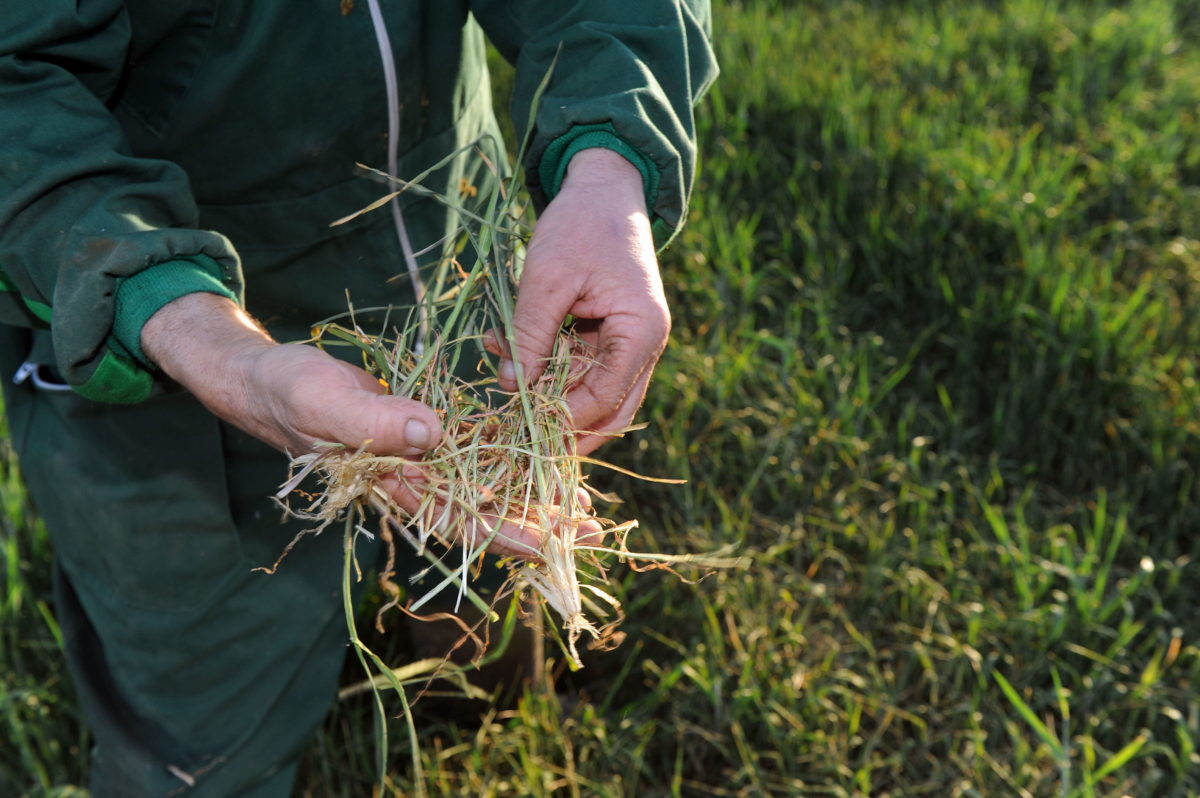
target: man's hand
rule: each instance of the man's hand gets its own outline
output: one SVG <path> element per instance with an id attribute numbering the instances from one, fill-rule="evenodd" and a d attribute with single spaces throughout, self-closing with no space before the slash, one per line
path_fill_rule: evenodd
<path id="1" fill-rule="evenodd" d="M 141 343 L 147 356 L 165 372 L 194 394 L 214 414 L 282 451 L 295 455 L 309 452 L 317 442 L 341 443 L 353 451 L 365 444 L 372 454 L 416 459 L 439 442 L 442 432 L 438 416 L 418 401 L 388 395 L 382 385 L 364 371 L 308 345 L 278 344 L 230 299 L 200 292 L 183 296 L 159 310 L 143 327 Z M 532 557 L 537 553 L 541 531 L 506 521 L 489 547 L 495 553 Z M 381 485 L 407 512 L 416 512 L 424 498 L 395 475 L 382 478 Z M 586 542 L 599 542 L 600 526 L 588 519 L 579 524 L 578 535 Z M 475 544 L 490 533 L 498 519 L 488 517 L 487 524 L 471 524 Z M 418 485 L 424 477 L 417 465 L 404 467 L 405 480 Z"/>
<path id="2" fill-rule="evenodd" d="M 342 443 L 354 451 L 368 441 L 374 454 L 415 457 L 437 444 L 441 434 L 441 423 L 431 409 L 413 400 L 387 395 L 384 387 L 366 373 L 311 346 L 278 344 L 232 301 L 212 294 L 187 294 L 159 310 L 143 327 L 141 343 L 147 356 L 170 376 L 194 394 L 213 413 L 276 448 L 294 455 L 309 452 L 317 441 Z"/>
<path id="3" fill-rule="evenodd" d="M 525 382 L 533 382 L 541 373 L 566 316 L 575 316 L 575 330 L 593 350 L 596 361 L 567 397 L 576 427 L 583 433 L 578 441 L 579 453 L 588 454 L 607 440 L 606 434 L 629 426 L 646 393 L 653 369 L 666 344 L 670 323 L 645 204 L 641 174 L 619 154 L 605 149 L 586 149 L 572 157 L 561 190 L 539 218 L 528 249 L 514 314 L 515 346 Z M 501 364 L 501 388 L 516 390 L 516 378 L 511 360 Z"/>

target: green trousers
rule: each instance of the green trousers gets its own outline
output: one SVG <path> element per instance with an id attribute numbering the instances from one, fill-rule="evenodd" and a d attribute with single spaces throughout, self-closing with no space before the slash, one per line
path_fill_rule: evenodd
<path id="1" fill-rule="evenodd" d="M 64 631 L 67 657 L 96 746 L 91 781 L 94 798 L 234 798 L 287 798 L 298 758 L 331 704 L 347 646 L 341 594 L 343 548 L 340 528 L 305 538 L 271 576 L 252 569 L 271 565 L 304 524 L 285 522 L 270 498 L 286 476 L 286 457 L 211 415 L 186 392 L 167 393 L 135 406 L 104 405 L 11 378 L 23 363 L 39 364 L 42 386 L 56 379 L 49 332 L 0 325 L 0 375 L 11 434 L 26 484 L 47 526 L 56 552 L 58 619 Z M 344 309 L 347 292 L 361 306 L 412 301 L 407 279 L 394 280 L 400 257 L 390 216 L 381 212 L 340 228 L 327 227 L 333 206 L 322 196 L 248 209 L 202 208 L 202 226 L 235 234 L 251 286 L 249 310 L 280 340 L 302 340 L 312 324 Z M 408 231 L 416 248 L 429 249 L 446 236 L 446 212 L 433 201 L 409 196 L 405 208 Z M 428 179 L 433 190 L 448 191 L 462 175 L 483 188 L 490 179 L 481 160 L 464 158 Z M 356 318 L 369 330 L 382 330 L 386 311 L 361 310 Z M 360 537 L 359 562 L 369 567 L 378 557 L 377 546 Z M 420 567 L 414 555 L 398 564 L 397 583 Z M 503 580 L 503 570 L 486 568 L 493 589 Z M 378 190 L 368 183 L 363 195 L 373 200 Z"/>
<path id="2" fill-rule="evenodd" d="M 0 372 L 5 375 L 5 407 L 26 483 L 50 531 L 56 554 L 56 611 L 64 633 L 68 661 L 95 744 L 91 785 L 95 798 L 246 796 L 280 798 L 289 795 L 298 759 L 333 700 L 347 640 L 341 595 L 342 547 L 340 528 L 306 538 L 271 576 L 251 569 L 272 563 L 301 526 L 283 522 L 269 498 L 286 474 L 284 456 L 214 418 L 185 393 L 163 396 L 133 407 L 100 406 L 67 393 L 8 383 L 20 363 L 42 345 L 40 333 L 0 327 Z M 368 546 L 358 554 L 367 563 L 376 554 Z"/>

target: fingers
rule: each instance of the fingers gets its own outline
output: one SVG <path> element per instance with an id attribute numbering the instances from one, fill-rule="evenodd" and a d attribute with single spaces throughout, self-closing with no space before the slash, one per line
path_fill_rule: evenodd
<path id="1" fill-rule="evenodd" d="M 567 393 L 567 398 L 575 428 L 581 432 L 606 432 L 629 426 L 643 400 L 654 368 L 665 347 L 670 327 L 670 318 L 665 305 L 651 300 L 633 312 L 618 313 L 601 320 L 576 319 L 573 330 L 585 345 L 572 368 L 584 372 L 584 377 Z M 496 330 L 484 335 L 484 348 L 491 353 L 502 357 L 510 353 L 510 347 Z M 501 389 L 516 390 L 515 381 L 501 381 Z M 594 448 L 608 438 L 593 436 L 590 448 Z"/>
<path id="2" fill-rule="evenodd" d="M 589 519 L 579 524 L 576 529 L 576 544 L 580 546 L 599 546 L 603 545 L 606 534 L 604 529 L 597 521 Z M 577 497 L 582 505 L 590 509 L 592 505 L 590 496 L 586 490 L 579 487 L 576 491 Z"/>
<path id="3" fill-rule="evenodd" d="M 585 335 L 593 341 L 595 359 L 580 381 L 567 396 L 576 428 L 581 432 L 613 430 L 628 426 L 641 403 L 654 367 L 666 345 L 670 322 L 665 305 L 648 302 L 642 307 L 635 307 L 630 312 L 612 315 L 595 326 L 595 333 Z"/>
<path id="4" fill-rule="evenodd" d="M 484 332 L 482 339 L 483 345 L 486 351 L 495 356 L 511 357 L 510 348 L 504 339 L 502 331 L 493 329 Z"/>
<path id="5" fill-rule="evenodd" d="M 582 431 L 609 431 L 628 426 L 642 400 L 650 372 L 666 344 L 670 321 L 638 172 L 618 155 L 601 151 L 585 150 L 573 157 L 567 182 L 539 219 L 530 242 L 517 296 L 509 342 L 496 335 L 485 341 L 486 348 L 503 359 L 497 370 L 501 389 L 516 391 L 518 366 L 526 385 L 538 379 L 553 352 L 564 321 L 570 319 L 575 331 L 593 350 L 580 354 L 576 366 L 585 372 L 566 395 L 576 428 Z M 587 444 L 594 448 L 604 438 L 591 438 Z"/>
<path id="6" fill-rule="evenodd" d="M 596 424 L 586 428 L 582 427 L 576 442 L 577 454 L 587 456 L 612 439 L 614 433 L 630 426 L 644 399 L 653 372 L 654 362 L 650 361 L 635 381 L 621 403 L 606 417 Z"/>
<path id="7" fill-rule="evenodd" d="M 591 507 L 590 498 L 583 488 L 576 491 L 577 501 L 572 509 L 557 505 L 548 506 L 541 513 L 531 508 L 524 512 L 517 508 L 509 508 L 502 518 L 496 502 L 482 502 L 476 507 L 450 506 L 440 498 L 430 499 L 430 491 L 435 490 L 416 466 L 406 466 L 401 473 L 384 476 L 380 480 L 380 485 L 402 509 L 412 517 L 421 516 L 419 520 L 424 527 L 435 529 L 438 537 L 448 544 L 457 542 L 475 548 L 485 544 L 491 553 L 502 556 L 513 556 L 529 560 L 541 559 L 542 539 L 547 533 L 542 524 L 549 528 L 550 533 L 561 537 L 573 535 L 575 544 L 586 546 L 598 546 L 603 542 L 605 532 L 597 520 L 584 514 Z"/>
<path id="8" fill-rule="evenodd" d="M 487 547 L 491 553 L 503 556 L 513 556 L 531 560 L 540 559 L 542 542 L 545 530 L 509 519 L 502 521 L 494 516 L 485 516 L 467 526 L 472 545 L 477 546 L 490 539 Z M 560 518 L 557 527 L 551 534 L 561 535 L 568 534 L 567 526 L 573 530 L 575 544 L 593 546 L 603 539 L 603 529 L 597 521 L 590 519 L 581 520 Z"/>

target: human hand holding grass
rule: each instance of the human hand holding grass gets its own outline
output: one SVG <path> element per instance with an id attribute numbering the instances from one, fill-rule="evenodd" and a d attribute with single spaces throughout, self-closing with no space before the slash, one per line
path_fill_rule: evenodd
<path id="1" fill-rule="evenodd" d="M 142 346 L 148 357 L 217 416 L 293 457 L 312 452 L 319 444 L 340 443 L 351 451 L 366 447 L 372 455 L 412 461 L 379 478 L 379 485 L 404 511 L 415 513 L 424 499 L 416 489 L 425 478 L 415 461 L 439 443 L 443 431 L 437 415 L 422 402 L 389 394 L 377 378 L 310 345 L 276 343 L 248 314 L 227 298 L 207 293 L 188 294 L 161 308 L 142 328 Z M 527 556 L 538 550 L 540 531 L 506 521 L 488 545 L 494 553 Z M 488 518 L 466 524 L 474 546 L 491 534 L 497 519 Z M 580 524 L 582 536 L 590 538 L 599 534 L 599 525 L 587 520 Z"/>
<path id="2" fill-rule="evenodd" d="M 584 433 L 577 444 L 580 455 L 593 451 L 612 433 L 628 426 L 644 397 L 653 368 L 666 343 L 670 322 L 645 207 L 640 173 L 620 155 L 604 149 L 588 149 L 573 157 L 561 190 L 542 215 L 531 239 L 513 317 L 515 346 L 525 382 L 534 383 L 543 371 L 565 318 L 575 316 L 575 334 L 592 350 L 595 361 L 567 395 L 575 428 Z M 373 454 L 415 456 L 437 445 L 442 433 L 438 415 L 418 401 L 390 395 L 376 378 L 311 346 L 278 344 L 236 304 L 216 295 L 200 293 L 182 296 L 156 313 L 144 326 L 141 342 L 148 357 L 220 417 L 292 456 L 307 452 L 318 442 L 339 442 L 356 449 L 369 439 Z M 514 362 L 507 358 L 499 367 L 501 388 L 516 391 Z M 493 337 L 489 349 L 508 352 L 508 345 Z"/>
<path id="3" fill-rule="evenodd" d="M 435 413 L 418 401 L 389 395 L 381 384 L 364 371 L 310 346 L 277 343 L 233 301 L 209 293 L 187 294 L 161 308 L 145 325 L 141 334 L 144 351 L 156 365 L 191 392 L 216 415 L 282 451 L 295 455 L 311 451 L 317 442 L 339 442 L 356 449 L 369 439 L 373 450 L 381 454 L 415 457 L 437 444 L 441 434 L 440 422 Z"/>
<path id="4" fill-rule="evenodd" d="M 527 559 L 512 575 L 537 589 L 563 618 L 570 660 L 578 662 L 575 642 L 583 631 L 604 640 L 612 623 L 600 630 L 584 616 L 575 555 L 602 545 L 604 521 L 593 516 L 580 466 L 588 453 L 627 428 L 641 403 L 670 327 L 639 171 L 616 152 L 585 150 L 573 157 L 561 190 L 545 210 L 530 239 L 515 301 L 508 281 L 518 253 L 510 234 L 478 238 L 482 260 L 468 273 L 460 270 L 461 290 L 450 291 L 445 328 L 424 342 L 421 327 L 398 331 L 394 341 L 331 324 L 318 330 L 364 351 L 377 373 L 360 370 L 309 346 L 277 344 L 230 300 L 211 295 L 188 295 L 162 308 L 142 329 L 143 351 L 217 415 L 291 455 L 293 474 L 277 494 L 283 499 L 315 468 L 326 488 L 308 507 L 291 512 L 325 527 L 353 505 L 377 510 L 390 559 L 379 580 L 390 585 L 393 534 L 399 534 L 423 552 L 428 538 L 465 546 L 461 578 L 482 548 Z M 475 388 L 453 376 L 454 351 L 488 318 L 507 332 L 484 343 L 497 357 L 493 379 L 509 397 L 503 408 L 489 408 L 472 395 L 487 384 L 487 374 Z M 617 608 L 616 600 L 592 584 L 588 594 Z M 488 230 L 504 231 L 505 205 Z M 621 541 L 632 522 L 611 529 Z"/>
<path id="5" fill-rule="evenodd" d="M 630 424 L 643 399 L 655 364 L 666 345 L 670 322 L 645 205 L 641 173 L 620 155 L 607 149 L 587 149 L 573 156 L 560 191 L 538 220 L 528 247 L 513 318 L 517 356 L 526 383 L 535 382 L 550 355 L 565 318 L 574 316 L 574 333 L 588 346 L 595 361 L 567 395 L 574 425 L 579 432 L 578 454 L 588 454 Z M 505 390 L 516 391 L 515 367 L 509 359 L 500 368 L 500 384 Z M 497 336 L 488 343 L 493 352 L 508 351 Z"/>

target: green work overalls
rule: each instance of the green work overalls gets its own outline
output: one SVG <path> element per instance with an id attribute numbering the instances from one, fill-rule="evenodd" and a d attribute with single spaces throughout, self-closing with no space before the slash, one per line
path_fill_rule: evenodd
<path id="1" fill-rule="evenodd" d="M 194 290 L 236 297 L 279 340 L 305 339 L 312 324 L 345 310 L 347 294 L 358 307 L 412 302 L 393 222 L 382 210 L 331 229 L 330 222 L 368 204 L 390 188 L 362 177 L 354 163 L 384 167 L 387 125 L 384 82 L 367 2 L 255 0 L 46 0 L 0 0 L 0 363 L 9 426 L 27 484 L 56 545 L 57 611 L 71 667 L 96 744 L 91 785 L 96 796 L 286 796 L 299 755 L 329 706 L 347 646 L 340 596 L 341 538 L 335 530 L 302 541 L 273 576 L 251 570 L 272 563 L 301 526 L 283 522 L 269 498 L 285 475 L 286 458 L 217 419 L 153 369 L 139 350 L 140 325 L 163 303 Z M 561 9 L 543 2 L 383 1 L 400 82 L 400 176 L 411 177 L 468 143 L 496 133 L 478 18 L 504 55 L 518 64 L 513 115 L 523 127 L 535 88 L 558 56 L 524 167 L 537 204 L 552 198 L 571 154 L 590 145 L 615 148 L 641 169 L 658 239 L 665 242 L 683 220 L 693 161 L 691 106 L 715 75 L 703 3 L 580 2 Z M 402 213 L 414 247 L 435 259 L 449 220 L 433 200 L 404 196 Z M 425 182 L 451 195 L 486 178 L 484 161 L 468 150 Z"/>

